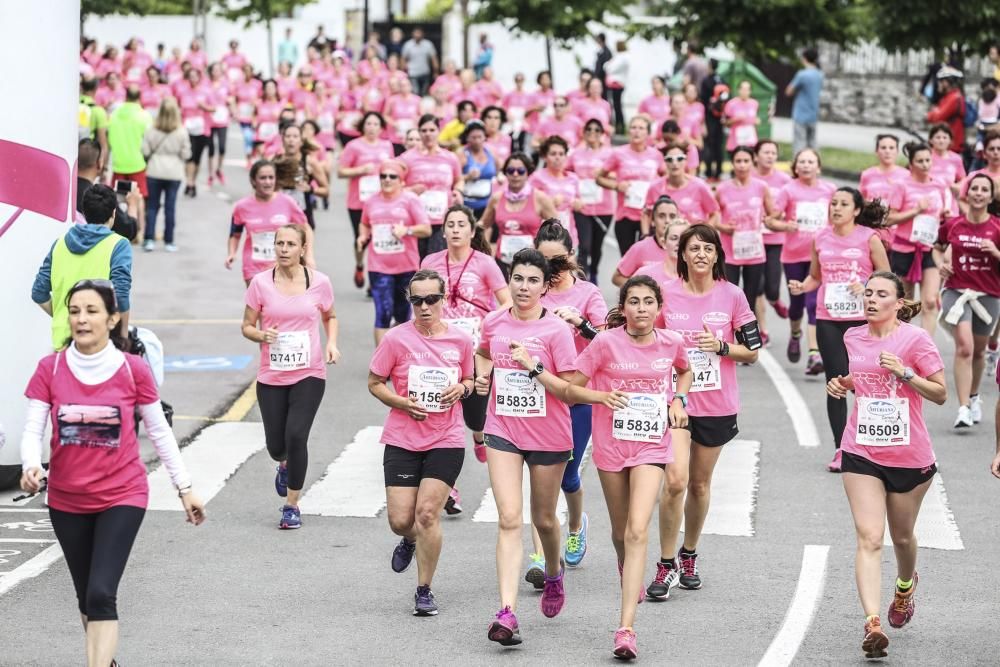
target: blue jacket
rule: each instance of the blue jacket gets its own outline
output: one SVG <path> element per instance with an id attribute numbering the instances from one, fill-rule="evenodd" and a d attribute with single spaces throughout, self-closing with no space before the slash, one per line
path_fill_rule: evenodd
<path id="1" fill-rule="evenodd" d="M 131 275 L 133 258 L 131 244 L 123 237 L 116 245 L 112 253 L 111 262 L 111 279 L 114 285 L 119 309 L 122 313 L 130 310 Z M 111 229 L 103 225 L 83 224 L 73 224 L 64 237 L 68 249 L 75 254 L 84 254 L 105 238 L 113 233 Z M 32 287 L 32 299 L 35 303 L 42 304 L 51 300 L 51 276 L 52 250 L 51 247 L 37 274 Z"/>

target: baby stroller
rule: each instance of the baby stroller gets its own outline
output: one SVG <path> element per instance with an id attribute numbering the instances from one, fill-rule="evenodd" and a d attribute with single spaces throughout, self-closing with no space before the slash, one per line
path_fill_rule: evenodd
<path id="1" fill-rule="evenodd" d="M 145 359 L 151 370 L 158 388 L 162 386 L 164 379 L 164 359 L 162 342 L 152 331 L 140 327 L 130 326 L 128 336 L 130 352 Z M 173 407 L 165 401 L 161 400 L 161 405 L 167 422 L 172 428 L 172 423 L 174 411 Z M 138 433 L 141 420 L 138 409 L 135 414 L 136 428 L 136 433 Z"/>

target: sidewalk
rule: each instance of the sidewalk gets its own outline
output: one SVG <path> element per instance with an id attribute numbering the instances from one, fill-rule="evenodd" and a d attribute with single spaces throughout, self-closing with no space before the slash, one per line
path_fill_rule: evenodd
<path id="1" fill-rule="evenodd" d="M 817 132 L 817 140 L 820 148 L 837 148 L 854 151 L 874 154 L 875 148 L 875 139 L 878 134 L 896 134 L 904 144 L 910 138 L 906 131 L 899 128 L 869 126 L 819 121 Z M 774 117 L 772 121 L 772 138 L 783 143 L 791 143 L 793 134 L 793 124 L 791 119 Z"/>

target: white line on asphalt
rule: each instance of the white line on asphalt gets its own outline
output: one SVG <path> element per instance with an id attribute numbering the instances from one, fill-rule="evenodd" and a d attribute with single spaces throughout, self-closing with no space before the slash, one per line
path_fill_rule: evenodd
<path id="1" fill-rule="evenodd" d="M 346 517 L 376 517 L 386 504 L 383 468 L 381 464 L 384 448 L 380 443 L 382 427 L 370 426 L 358 432 L 354 439 L 328 467 L 322 478 L 311 486 L 301 499 L 300 506 L 303 514 Z"/>
<path id="2" fill-rule="evenodd" d="M 57 542 L 53 539 L 41 539 L 19 538 L 0 538 L 0 543 L 26 543 L 47 544 Z"/>
<path id="3" fill-rule="evenodd" d="M 782 625 L 759 663 L 759 667 L 784 667 L 791 665 L 810 625 L 823 592 L 829 546 L 825 545 L 805 545 L 803 553 L 803 557 L 797 585 Z"/>
<path id="4" fill-rule="evenodd" d="M 0 514 L 13 513 L 46 513 L 49 511 L 46 509 L 24 508 L 5 508 L 0 508 Z"/>
<path id="5" fill-rule="evenodd" d="M 0 597 L 24 580 L 38 576 L 62 556 L 62 552 L 59 544 L 52 544 L 40 553 L 6 574 L 0 580 Z"/>
<path id="6" fill-rule="evenodd" d="M 202 500 L 207 503 L 223 488 L 226 482 L 250 457 L 265 446 L 262 423 L 257 422 L 230 422 L 213 424 L 204 429 L 192 443 L 180 452 L 192 477 L 193 485 Z M 183 507 L 164 467 L 162 465 L 148 475 L 150 491 L 148 510 L 183 511 Z"/>
<path id="7" fill-rule="evenodd" d="M 964 545 L 952 512 L 949 507 L 942 476 L 938 474 L 934 478 L 921 506 L 914 530 L 919 547 L 946 550 L 964 550 Z M 887 521 L 884 536 L 884 545 L 891 546 L 891 539 Z"/>
<path id="8" fill-rule="evenodd" d="M 737 439 L 730 442 L 723 449 L 713 475 L 711 486 L 712 503 L 704 524 L 703 533 L 708 534 L 749 537 L 754 535 L 753 517 L 755 512 L 758 487 L 760 441 L 754 441 Z M 685 530 L 682 522 L 681 531 Z"/>
<path id="9" fill-rule="evenodd" d="M 8 496 L 5 492 L 4 495 L 0 497 L 0 511 L 9 511 L 1 508 L 24 506 L 32 501 L 33 497 L 26 498 L 19 501 L 13 501 L 13 495 Z"/>
<path id="10" fill-rule="evenodd" d="M 760 349 L 758 353 L 758 359 L 761 365 L 767 373 L 782 399 L 793 426 L 799 446 L 806 447 L 818 447 L 820 443 L 820 438 L 810 410 L 796 387 L 778 361 L 765 349 Z"/>

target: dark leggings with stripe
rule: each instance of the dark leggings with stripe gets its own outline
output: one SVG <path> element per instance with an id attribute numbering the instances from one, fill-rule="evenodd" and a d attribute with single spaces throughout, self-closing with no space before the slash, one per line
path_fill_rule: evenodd
<path id="1" fill-rule="evenodd" d="M 274 461 L 287 461 L 288 488 L 297 492 L 303 488 L 308 462 L 308 441 L 312 424 L 324 395 L 326 380 L 314 377 L 307 377 L 293 384 L 282 386 L 265 384 L 258 381 L 256 391 L 263 424 L 267 451 Z"/>

